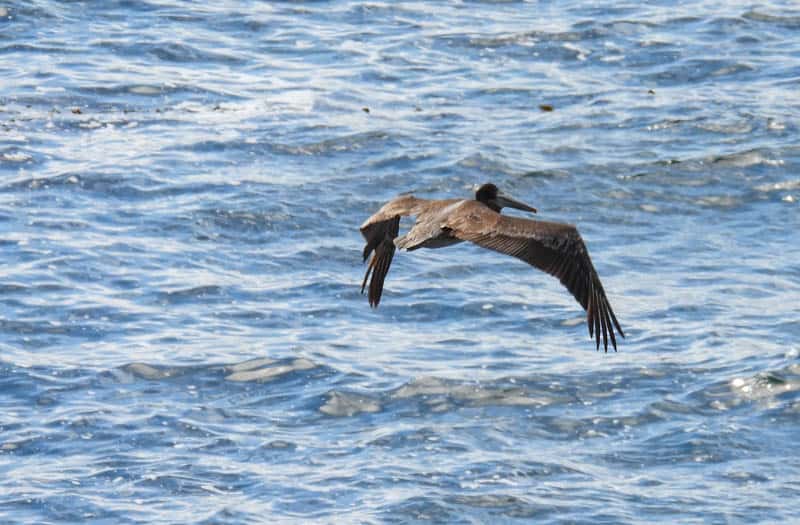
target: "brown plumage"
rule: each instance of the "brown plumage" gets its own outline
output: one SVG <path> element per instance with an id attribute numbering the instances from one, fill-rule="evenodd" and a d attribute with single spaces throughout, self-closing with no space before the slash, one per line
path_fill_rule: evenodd
<path id="1" fill-rule="evenodd" d="M 500 215 L 501 208 L 508 206 L 536 213 L 535 209 L 499 192 L 494 184 L 485 184 L 477 190 L 475 200 L 427 200 L 408 195 L 398 197 L 387 203 L 361 226 L 361 232 L 367 242 L 363 252 L 364 262 L 372 254 L 362 285 L 362 294 L 369 280 L 369 302 L 372 307 L 378 307 L 385 281 L 396 247 L 409 250 L 444 247 L 464 241 L 469 241 L 488 249 L 516 257 L 558 278 L 586 311 L 589 332 L 599 349 L 602 333 L 603 347 L 607 351 L 609 337 L 616 352 L 615 331 L 625 337 L 610 305 L 582 238 L 575 227 L 571 225 Z M 406 235 L 398 237 L 400 217 L 416 215 L 416 223 Z"/>

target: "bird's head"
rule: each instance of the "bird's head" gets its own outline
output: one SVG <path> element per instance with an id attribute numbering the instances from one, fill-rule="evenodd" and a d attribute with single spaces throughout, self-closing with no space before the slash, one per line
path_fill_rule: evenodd
<path id="1" fill-rule="evenodd" d="M 533 213 L 537 212 L 536 208 L 532 207 L 505 194 L 498 189 L 497 186 L 491 183 L 486 183 L 477 188 L 475 196 L 475 200 L 481 202 L 496 212 L 500 212 L 503 207 L 509 207 Z"/>

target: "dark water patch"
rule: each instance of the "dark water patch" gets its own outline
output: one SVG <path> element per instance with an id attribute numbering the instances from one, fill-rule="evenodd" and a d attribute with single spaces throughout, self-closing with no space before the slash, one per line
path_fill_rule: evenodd
<path id="1" fill-rule="evenodd" d="M 5 54 L 21 54 L 25 55 L 32 54 L 34 55 L 39 54 L 47 56 L 58 55 L 67 55 L 80 53 L 83 50 L 66 48 L 61 46 L 49 46 L 41 44 L 24 44 L 18 43 L 4 46 L 0 46 L 0 55 Z"/>
<path id="2" fill-rule="evenodd" d="M 498 159 L 493 158 L 483 154 L 478 153 L 459 160 L 456 166 L 466 173 L 467 171 L 473 173 L 477 172 L 482 174 L 487 177 L 491 174 L 502 173 L 500 174 L 510 175 L 515 172 L 509 165 Z"/>
<path id="3" fill-rule="evenodd" d="M 398 503 L 388 506 L 383 517 L 388 523 L 398 523 L 409 522 L 406 520 L 412 520 L 412 522 L 438 522 L 442 523 L 447 522 L 458 522 L 458 516 L 455 509 L 445 504 L 440 498 L 432 496 L 415 496 L 405 499 Z"/>
<path id="4" fill-rule="evenodd" d="M 366 151 L 375 148 L 383 148 L 390 147 L 397 142 L 400 138 L 390 133 L 382 131 L 374 131 L 372 132 L 360 133 L 353 135 L 347 135 L 324 141 L 296 146 L 291 146 L 287 145 L 282 148 L 286 153 L 297 155 L 331 155 L 340 152 L 345 152 Z"/>
<path id="5" fill-rule="evenodd" d="M 0 192 L 34 191 L 52 194 L 71 194 L 76 197 L 94 193 L 94 197 L 110 198 L 127 202 L 140 200 L 149 201 L 162 200 L 184 196 L 208 194 L 223 195 L 232 191 L 231 185 L 202 182 L 185 182 L 171 181 L 165 184 L 151 174 L 134 174 L 126 171 L 120 166 L 112 170 L 92 172 L 82 171 L 71 171 L 45 177 L 20 177 L 0 186 Z M 74 221 L 77 225 L 80 221 Z"/>
<path id="6" fill-rule="evenodd" d="M 206 153 L 239 152 L 252 155 L 267 152 L 281 153 L 285 155 L 287 148 L 284 146 L 262 141 L 243 141 L 239 139 L 228 141 L 202 141 L 193 143 L 188 145 L 180 146 L 179 150 Z"/>
<path id="7" fill-rule="evenodd" d="M 238 151 L 245 153 L 263 155 L 266 151 L 281 155 L 306 156 L 326 156 L 349 152 L 356 152 L 367 149 L 371 150 L 376 149 L 380 146 L 391 145 L 394 140 L 389 133 L 376 131 L 360 134 L 346 135 L 332 139 L 327 139 L 320 142 L 297 145 L 271 142 L 267 141 L 248 141 L 236 140 L 223 142 L 215 141 L 204 141 L 181 147 L 180 149 L 198 152 L 215 152 Z"/>
<path id="8" fill-rule="evenodd" d="M 764 150 L 748 150 L 711 157 L 706 162 L 713 165 L 728 167 L 748 167 L 760 164 L 776 166 L 781 164 L 780 159 L 772 152 Z"/>
<path id="9" fill-rule="evenodd" d="M 742 15 L 745 19 L 776 26 L 794 29 L 800 27 L 800 15 L 790 14 L 791 13 L 781 14 L 775 14 L 757 10 L 751 10 L 746 12 Z"/>
<path id="10" fill-rule="evenodd" d="M 409 22 L 423 14 L 416 8 L 390 4 L 376 4 L 351 5 L 344 11 L 337 13 L 341 18 L 342 21 L 355 24 L 368 23 L 386 23 L 388 20 L 393 25 L 404 22 L 404 17 L 410 17 Z"/>
<path id="11" fill-rule="evenodd" d="M 646 454 L 640 451 L 628 450 L 624 449 L 604 456 L 604 460 L 621 467 L 625 465 L 681 465 L 725 463 L 757 454 L 760 448 L 758 444 L 740 435 L 732 429 L 715 432 L 711 435 L 704 436 L 701 428 L 699 435 L 687 435 L 686 431 L 676 431 L 656 436 L 645 441 Z"/>
<path id="12" fill-rule="evenodd" d="M 201 286 L 159 293 L 159 301 L 165 304 L 179 304 L 201 300 L 205 302 L 212 301 L 225 300 L 221 296 L 225 293 L 222 287 L 215 285 L 209 285 L 205 286 Z"/>
<path id="13" fill-rule="evenodd" d="M 540 31 L 531 31 L 511 34 L 493 35 L 466 35 L 460 34 L 439 36 L 438 40 L 450 46 L 475 48 L 479 49 L 494 48 L 501 48 L 519 45 L 536 45 L 541 42 L 546 46 L 554 42 L 558 43 L 569 42 L 583 42 L 606 37 L 609 33 L 605 28 L 590 24 L 586 24 L 582 27 L 578 27 L 573 31 L 554 32 Z"/>
<path id="14" fill-rule="evenodd" d="M 740 77 L 744 74 L 758 71 L 755 67 L 749 64 L 722 60 L 698 59 L 684 61 L 674 66 L 656 73 L 648 75 L 646 79 L 661 86 L 672 86 L 682 84 L 696 84 L 714 81 L 718 78 L 728 76 L 736 76 Z"/>
<path id="15" fill-rule="evenodd" d="M 229 210 L 218 208 L 201 210 L 194 213 L 194 221 L 198 236 L 221 241 L 226 240 L 260 244 L 266 241 L 275 239 L 277 233 L 285 234 L 287 229 L 298 223 L 298 218 L 290 214 L 289 210 L 279 205 L 278 210 L 270 211 L 259 209 L 250 211 L 240 210 Z M 269 206 L 274 207 L 274 202 Z"/>
<path id="16" fill-rule="evenodd" d="M 92 174 L 88 173 L 65 173 L 47 177 L 35 177 L 20 178 L 2 186 L 3 190 L 11 192 L 22 190 L 51 190 L 82 188 L 90 191 L 103 190 L 119 191 L 119 187 L 130 183 L 127 178 L 120 175 L 114 176 L 103 173 Z"/>
<path id="17" fill-rule="evenodd" d="M 18 293 L 24 293 L 29 291 L 29 287 L 23 284 L 19 283 L 0 283 L 0 293 L 4 296 L 13 294 Z"/>
<path id="18" fill-rule="evenodd" d="M 84 221 L 72 220 L 73 221 L 67 220 L 66 221 L 60 220 L 41 219 L 43 220 L 33 220 L 28 223 L 29 226 L 36 228 L 47 229 L 51 230 L 72 231 L 76 230 L 87 229 L 91 227 L 90 223 Z"/>
<path id="19" fill-rule="evenodd" d="M 704 22 L 704 30 L 710 34 L 721 36 L 728 36 L 734 33 L 741 32 L 752 26 L 751 21 L 745 16 L 720 16 Z"/>
<path id="20" fill-rule="evenodd" d="M 33 345 L 40 341 L 44 347 L 53 344 L 58 338 L 50 336 L 65 336 L 93 340 L 97 340 L 108 334 L 109 330 L 100 323 L 96 323 L 64 324 L 59 323 L 55 324 L 32 320 L 28 321 L 5 319 L 0 319 L 0 332 L 6 335 L 25 336 L 25 341 Z"/>
<path id="21" fill-rule="evenodd" d="M 290 358 L 256 358 L 233 364 L 184 366 L 154 365 L 143 363 L 131 363 L 109 373 L 116 383 L 134 385 L 141 380 L 153 382 L 151 394 L 184 385 L 189 387 L 184 392 L 187 397 L 221 401 L 219 408 L 204 407 L 198 412 L 190 412 L 195 423 L 188 430 L 196 431 L 200 427 L 208 426 L 227 418 L 235 418 L 245 416 L 237 410 L 249 406 L 255 407 L 266 402 L 297 404 L 298 400 L 282 390 L 275 390 L 269 385 L 276 384 L 311 383 L 320 382 L 320 388 L 340 376 L 339 372 L 332 368 L 302 357 Z M 315 400 L 313 390 L 309 391 L 310 397 L 297 407 L 309 411 Z M 202 432 L 218 432 L 209 428 Z M 264 385 L 264 387 L 254 389 L 254 385 Z"/>
<path id="22" fill-rule="evenodd" d="M 226 54 L 212 51 L 184 43 L 174 42 L 145 43 L 147 42 L 125 43 L 113 41 L 100 41 L 92 44 L 102 49 L 113 51 L 115 55 L 134 57 L 140 57 L 144 54 L 148 54 L 163 62 L 186 63 L 201 63 L 235 65 L 244 60 L 232 54 Z"/>
<path id="23" fill-rule="evenodd" d="M 233 35 L 243 36 L 249 40 L 255 35 L 262 35 L 269 32 L 274 26 L 273 21 L 265 18 L 265 19 L 258 18 L 251 13 L 241 12 L 234 12 L 220 20 L 215 20 L 214 25 L 220 30 Z M 197 21 L 203 21 L 203 18 Z"/>
<path id="24" fill-rule="evenodd" d="M 392 153 L 381 158 L 369 162 L 369 168 L 377 170 L 389 171 L 418 169 L 435 164 L 438 160 L 434 152 L 426 151 L 421 151 L 414 154 L 400 154 Z"/>
<path id="25" fill-rule="evenodd" d="M 541 520 L 562 515 L 567 511 L 566 507 L 556 507 L 534 503 L 530 497 L 502 494 L 480 494 L 476 495 L 452 495 L 445 500 L 461 509 L 463 513 L 489 520 L 502 519 L 524 520 L 528 519 Z"/>

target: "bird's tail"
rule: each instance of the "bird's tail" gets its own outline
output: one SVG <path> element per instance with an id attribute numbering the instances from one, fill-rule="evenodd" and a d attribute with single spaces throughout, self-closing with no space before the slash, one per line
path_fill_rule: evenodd
<path id="1" fill-rule="evenodd" d="M 361 290 L 363 294 L 370 274 L 368 298 L 371 307 L 378 307 L 383 289 L 385 278 L 388 273 L 396 248 L 391 240 L 387 239 L 377 246 L 367 268 L 362 285 Z"/>
<path id="2" fill-rule="evenodd" d="M 361 292 L 364 293 L 369 280 L 369 290 L 368 297 L 370 306 L 377 307 L 380 301 L 386 276 L 388 273 L 396 248 L 393 240 L 398 236 L 400 217 L 398 216 L 389 220 L 376 224 L 374 230 L 370 231 L 364 251 L 364 259 L 369 258 L 370 252 L 374 251 L 370 260 L 362 283 Z"/>

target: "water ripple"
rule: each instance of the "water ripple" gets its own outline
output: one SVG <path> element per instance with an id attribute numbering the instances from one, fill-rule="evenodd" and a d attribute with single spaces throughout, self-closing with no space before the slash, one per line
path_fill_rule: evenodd
<path id="1" fill-rule="evenodd" d="M 176 523 L 327 522 L 792 522 L 800 490 L 795 450 L 800 384 L 796 298 L 800 292 L 797 206 L 799 195 L 797 8 L 779 0 L 754 7 L 720 3 L 607 6 L 486 1 L 445 4 L 189 2 L 165 0 L 70 3 L 44 1 L 0 4 L 0 349 L 2 516 L 8 522 Z M 363 273 L 358 225 L 388 199 L 407 190 L 428 198 L 470 197 L 475 184 L 491 181 L 539 208 L 540 219 L 577 224 L 628 337 L 613 356 L 593 353 L 582 310 L 554 280 L 518 261 L 469 246 L 396 255 L 380 309 L 371 311 L 358 289 Z"/>

